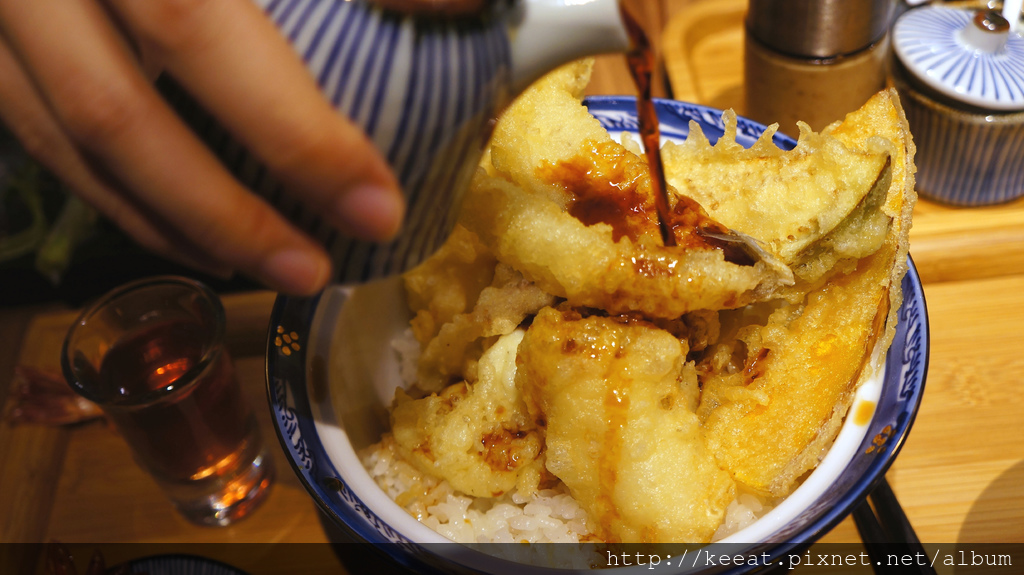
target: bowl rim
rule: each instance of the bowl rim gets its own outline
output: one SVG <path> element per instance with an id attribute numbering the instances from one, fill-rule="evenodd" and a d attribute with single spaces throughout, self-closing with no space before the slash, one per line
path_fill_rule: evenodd
<path id="1" fill-rule="evenodd" d="M 435 559 L 418 543 L 412 541 L 382 521 L 349 490 L 329 459 L 325 462 L 334 476 L 318 478 L 312 471 L 317 468 L 309 450 L 320 439 L 303 437 L 303 432 L 315 431 L 309 404 L 308 389 L 312 383 L 303 377 L 303 385 L 292 385 L 280 376 L 285 363 L 301 366 L 299 374 L 310 375 L 305 345 L 292 353 L 299 361 L 279 362 L 281 328 L 285 324 L 311 332 L 323 292 L 314 296 L 303 298 L 279 295 L 272 308 L 266 348 L 266 381 L 268 402 L 276 434 L 291 467 L 320 510 L 351 537 L 376 545 L 397 543 L 406 552 L 389 554 L 390 558 L 407 567 L 420 568 L 433 565 Z M 880 482 L 900 451 L 918 413 L 926 382 L 930 355 L 930 329 L 924 290 L 912 258 L 908 255 L 908 269 L 903 281 L 904 298 L 899 313 L 900 319 L 896 341 L 903 337 L 904 350 L 890 348 L 883 370 L 883 395 L 887 386 L 902 384 L 890 381 L 890 369 L 896 352 L 906 352 L 910 337 L 916 338 L 914 349 L 919 354 L 917 367 L 909 375 L 902 371 L 899 377 L 916 378 L 921 384 L 898 391 L 903 405 L 884 438 L 870 435 L 879 419 L 881 402 L 876 408 L 861 446 L 870 441 L 879 446 L 878 454 L 866 466 L 849 490 L 835 498 L 827 508 L 815 512 L 814 519 L 787 538 L 751 544 L 744 552 L 755 553 L 766 552 L 774 559 L 802 551 L 845 518 Z M 720 110 L 706 106 L 673 100 L 655 99 L 660 118 L 667 113 L 671 119 L 685 120 L 696 119 L 712 143 L 720 136 L 724 127 Z M 635 118 L 635 98 L 631 96 L 592 96 L 584 99 L 584 104 L 594 111 L 619 115 L 625 129 L 636 130 L 627 124 L 631 112 Z M 761 124 L 737 115 L 737 141 L 746 146 L 754 142 L 766 128 Z M 335 492 L 359 509 L 338 509 L 328 501 L 328 492 Z M 777 132 L 772 139 L 781 147 L 793 148 L 795 139 Z M 739 567 L 722 573 L 738 574 L 749 571 L 752 567 Z M 912 327 L 904 316 L 915 310 Z M 905 358 L 901 358 L 900 368 L 907 365 Z M 674 130 L 670 129 L 663 136 L 671 137 Z"/>

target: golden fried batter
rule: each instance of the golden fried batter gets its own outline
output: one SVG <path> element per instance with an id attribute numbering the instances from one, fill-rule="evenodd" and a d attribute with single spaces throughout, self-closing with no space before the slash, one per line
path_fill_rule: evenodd
<path id="1" fill-rule="evenodd" d="M 796 265 L 807 250 L 847 220 L 874 188 L 880 187 L 883 195 L 888 188 L 888 149 L 876 146 L 871 149 L 849 148 L 836 138 L 813 132 L 803 123 L 797 147 L 790 151 L 782 151 L 772 141 L 776 126 L 769 128 L 750 149 L 745 149 L 736 142 L 736 115 L 729 110 L 724 115 L 725 132 L 714 146 L 710 145 L 698 124 L 691 122 L 689 138 L 682 144 L 667 143 L 663 149 L 667 181 L 678 191 L 700 202 L 712 216 L 730 227 L 758 238 L 790 265 Z M 863 257 L 879 247 L 886 230 L 884 221 L 870 233 L 857 233 L 865 247 L 851 257 Z M 881 180 L 887 180 L 879 186 L 874 185 Z"/>
<path id="2" fill-rule="evenodd" d="M 391 429 L 400 454 L 422 471 L 446 479 L 455 489 L 477 497 L 492 497 L 516 489 L 528 495 L 543 481 L 560 480 L 588 513 L 600 539 L 609 542 L 708 542 L 738 491 L 747 489 L 773 499 L 787 495 L 833 443 L 858 385 L 881 368 L 896 325 L 914 200 L 914 146 L 895 92 L 881 92 L 843 121 L 816 134 L 802 126 L 798 148 L 786 153 L 771 145 L 771 130 L 748 151 L 735 143 L 735 114 L 725 114 L 726 135 L 713 147 L 695 125 L 687 142 L 664 150 L 676 211 L 688 215 L 674 232 L 681 246 L 664 247 L 654 219 L 648 171 L 642 159 L 610 137 L 580 103 L 591 65 L 584 60 L 550 74 L 521 96 L 502 118 L 467 197 L 456 231 L 439 253 L 405 277 L 415 336 L 424 345 L 419 362 L 419 388 L 432 394 L 419 400 L 397 391 Z M 759 239 L 780 259 L 738 254 L 696 232 L 701 225 L 718 222 Z"/>
<path id="3" fill-rule="evenodd" d="M 600 526 L 599 537 L 608 542 L 681 542 L 708 541 L 723 519 L 726 506 L 735 497 L 734 484 L 716 464 L 706 445 L 694 409 L 698 385 L 692 363 L 686 363 L 686 344 L 646 322 L 593 316 L 584 318 L 572 310 L 544 309 L 536 316 L 521 345 L 517 378 L 531 413 L 544 426 L 547 469 L 564 482 L 579 503 Z"/>
<path id="4" fill-rule="evenodd" d="M 477 175 L 464 207 L 465 222 L 497 255 L 500 260 L 510 265 L 547 292 L 566 299 L 573 305 L 601 308 L 615 314 L 633 311 L 655 318 L 674 319 L 692 310 L 732 308 L 769 297 L 777 277 L 761 261 L 752 267 L 726 263 L 722 250 L 691 250 L 654 246 L 644 248 L 625 238 L 614 242 L 612 227 L 603 223 L 587 226 L 544 196 L 528 193 L 511 183 L 482 173 Z"/>
<path id="5" fill-rule="evenodd" d="M 890 220 L 884 246 L 891 252 L 890 295 L 889 315 L 886 321 L 886 333 L 882 341 L 882 350 L 888 349 L 897 321 L 897 314 L 902 303 L 901 281 L 908 269 L 909 237 L 913 211 L 916 202 L 914 157 L 916 152 L 916 147 L 897 93 L 893 88 L 875 95 L 859 109 L 849 114 L 842 123 L 830 126 L 824 130 L 849 146 L 871 146 L 887 147 L 890 157 L 890 185 L 880 209 Z"/>
<path id="6" fill-rule="evenodd" d="M 402 277 L 410 310 L 415 314 L 411 324 L 415 336 L 421 344 L 425 344 L 437 335 L 443 325 L 451 321 L 458 314 L 466 313 L 472 309 L 481 291 L 492 283 L 496 259 L 479 240 L 476 235 L 457 224 L 452 233 L 439 250 L 417 267 L 405 273 Z"/>
<path id="7" fill-rule="evenodd" d="M 736 307 L 767 298 L 779 287 L 793 282 L 790 269 L 749 259 L 696 232 L 696 223 L 724 229 L 706 216 L 699 205 L 680 197 L 673 207 L 681 215 L 673 228 L 679 247 L 662 246 L 646 161 L 613 140 L 578 100 L 590 72 L 586 64 L 574 64 L 553 72 L 521 95 L 501 117 L 490 144 L 490 170 L 479 171 L 470 189 L 460 221 L 503 261 L 551 294 L 566 298 L 572 305 L 596 307 L 615 313 L 639 311 L 652 317 L 675 318 L 691 310 Z"/>
<path id="8" fill-rule="evenodd" d="M 461 379 L 476 381 L 476 359 L 490 343 L 489 338 L 511 333 L 520 323 L 543 307 L 553 303 L 554 298 L 523 278 L 519 272 L 504 264 L 496 264 L 492 285 L 481 290 L 471 312 L 457 314 L 441 327 L 435 336 L 424 344 L 418 365 L 418 389 L 429 392 L 438 391 L 451 382 Z"/>
<path id="9" fill-rule="evenodd" d="M 766 326 L 747 331 L 744 343 L 746 353 L 741 370 L 723 373 L 707 365 L 711 373 L 703 379 L 703 392 L 699 412 L 710 446 L 718 461 L 739 482 L 761 494 L 776 497 L 787 495 L 798 477 L 816 465 L 834 439 L 851 402 L 855 387 L 862 376 L 870 375 L 869 359 L 881 333 L 889 305 L 888 288 L 891 254 L 882 252 L 861 261 L 856 272 L 834 278 L 824 287 L 809 294 L 805 305 L 785 305 L 772 313 Z"/>
<path id="10" fill-rule="evenodd" d="M 884 189 L 869 194 L 871 213 L 854 214 L 823 239 L 837 246 L 846 240 L 857 243 L 857 218 L 884 219 L 886 229 L 879 249 L 827 277 L 829 282 L 813 289 L 796 304 L 784 305 L 772 314 L 765 327 L 754 324 L 736 331 L 740 342 L 722 343 L 704 366 L 704 391 L 699 412 L 717 459 L 740 482 L 759 492 L 779 497 L 790 492 L 799 476 L 814 467 L 834 440 L 858 384 L 881 368 L 894 331 L 902 299 L 901 282 L 907 268 L 908 234 L 915 199 L 913 171 L 914 146 L 895 92 L 880 92 L 862 108 L 827 130 L 848 147 L 887 149 L 891 170 Z M 742 369 L 726 368 L 724 359 L 737 350 L 745 351 Z M 819 259 L 830 260 L 818 249 Z"/>
<path id="11" fill-rule="evenodd" d="M 502 337 L 484 353 L 479 362 L 479 378 L 475 384 L 459 383 L 448 387 L 441 393 L 413 400 L 399 390 L 392 414 L 392 433 L 402 454 L 422 471 L 447 479 L 454 488 L 467 494 L 480 497 L 497 497 L 517 487 L 524 493 L 535 491 L 539 483 L 542 464 L 541 453 L 541 439 L 526 411 L 515 384 L 516 350 L 523 336 L 522 330 Z"/>

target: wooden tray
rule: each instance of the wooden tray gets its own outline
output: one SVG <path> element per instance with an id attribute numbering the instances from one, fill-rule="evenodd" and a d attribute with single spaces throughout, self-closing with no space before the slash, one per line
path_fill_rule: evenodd
<path id="1" fill-rule="evenodd" d="M 1003 205 L 981 208 L 956 208 L 921 199 L 916 207 L 911 235 L 911 252 L 924 283 L 1024 273 L 1024 199 Z M 742 115 L 744 98 L 743 71 L 744 20 L 747 0 L 697 0 L 682 7 L 666 24 L 662 37 L 662 51 L 673 98 L 723 109 L 732 108 Z"/>

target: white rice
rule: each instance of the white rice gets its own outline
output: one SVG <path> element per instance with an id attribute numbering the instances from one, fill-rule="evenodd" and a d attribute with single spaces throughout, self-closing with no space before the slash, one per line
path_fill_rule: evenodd
<path id="1" fill-rule="evenodd" d="M 417 373 L 419 358 L 421 354 L 421 346 L 418 340 L 416 339 L 411 327 L 404 329 L 402 334 L 391 339 L 391 346 L 398 361 L 399 373 L 401 380 L 406 388 L 410 387 L 417 379 Z"/>
<path id="2" fill-rule="evenodd" d="M 593 537 L 586 513 L 571 496 L 560 482 L 554 489 L 544 489 L 531 496 L 522 496 L 514 490 L 498 498 L 475 498 L 454 490 L 447 481 L 424 474 L 398 456 L 393 438 L 387 434 L 381 441 L 361 454 L 363 465 L 385 493 L 419 521 L 451 540 L 463 543 L 581 543 Z"/>
<path id="3" fill-rule="evenodd" d="M 729 504 L 726 510 L 726 515 L 722 523 L 712 537 L 712 542 L 719 541 L 747 527 L 766 514 L 772 507 L 756 495 L 749 493 L 739 493 L 736 499 Z"/>

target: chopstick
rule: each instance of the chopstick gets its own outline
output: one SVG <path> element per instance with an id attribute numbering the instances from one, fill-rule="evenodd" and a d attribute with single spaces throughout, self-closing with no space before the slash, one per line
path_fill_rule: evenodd
<path id="1" fill-rule="evenodd" d="M 916 573 L 922 575 L 935 575 L 936 572 L 929 562 L 913 560 L 909 566 L 901 562 L 897 565 L 890 565 L 890 556 L 923 558 L 927 560 L 928 556 L 908 519 L 884 476 L 881 481 L 860 505 L 854 509 L 852 515 L 877 575 L 904 574 Z"/>

